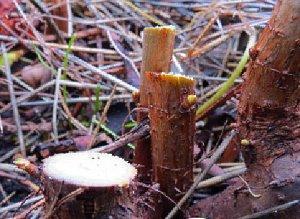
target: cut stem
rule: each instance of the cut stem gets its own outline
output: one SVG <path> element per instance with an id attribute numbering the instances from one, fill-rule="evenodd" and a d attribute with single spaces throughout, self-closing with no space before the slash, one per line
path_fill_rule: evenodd
<path id="1" fill-rule="evenodd" d="M 140 102 L 139 107 L 143 108 L 148 107 L 148 83 L 147 79 L 144 75 L 146 71 L 161 72 L 169 72 L 170 70 L 174 44 L 175 38 L 175 29 L 171 26 L 163 26 L 165 27 L 145 28 L 143 35 L 143 47 L 142 64 L 141 75 L 140 98 Z M 149 182 L 151 177 L 150 176 L 150 171 L 152 167 L 151 154 L 151 146 L 150 139 L 143 139 L 137 141 L 135 152 L 135 162 L 138 166 L 138 169 L 140 177 L 143 182 Z M 139 123 L 143 120 L 149 116 L 144 112 L 140 112 L 138 115 L 138 121 Z"/>
<path id="2" fill-rule="evenodd" d="M 148 101 L 151 130 L 151 139 L 153 170 L 153 180 L 160 185 L 160 190 L 167 196 L 174 201 L 173 203 L 161 196 L 162 202 L 157 205 L 155 210 L 157 219 L 165 217 L 170 210 L 174 207 L 174 203 L 178 201 L 191 185 L 193 181 L 193 151 L 195 127 L 195 113 L 192 105 L 188 105 L 184 104 L 189 97 L 194 94 L 194 83 L 193 79 L 181 75 L 147 72 L 145 75 L 149 84 L 148 89 L 149 97 Z"/>
<path id="3" fill-rule="evenodd" d="M 223 83 L 219 90 L 209 99 L 202 105 L 197 109 L 196 114 L 196 120 L 202 116 L 206 111 L 208 109 L 215 103 L 223 97 L 233 85 L 235 81 L 241 74 L 249 58 L 249 48 L 254 45 L 255 41 L 255 37 L 251 35 L 246 49 L 240 61 L 235 69 L 231 75 L 227 80 L 227 81 Z"/>

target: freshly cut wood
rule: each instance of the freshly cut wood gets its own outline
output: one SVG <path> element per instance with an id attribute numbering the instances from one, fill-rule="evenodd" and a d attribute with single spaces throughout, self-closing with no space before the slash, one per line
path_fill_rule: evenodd
<path id="1" fill-rule="evenodd" d="M 137 173 L 136 169 L 130 164 L 121 158 L 108 154 L 104 154 L 92 152 L 78 152 L 74 153 L 58 154 L 44 160 L 42 171 L 42 179 L 44 186 L 44 193 L 46 201 L 46 216 L 50 216 L 50 218 L 58 218 L 62 219 L 73 218 L 131 218 L 132 210 L 130 209 L 131 201 L 131 184 Z"/>
<path id="2" fill-rule="evenodd" d="M 147 107 L 148 99 L 148 82 L 144 75 L 146 71 L 159 72 L 169 72 L 170 70 L 171 63 L 175 39 L 175 31 L 174 27 L 170 26 L 165 26 L 163 27 L 153 27 L 145 28 L 143 32 L 143 47 L 142 62 L 141 73 L 140 98 L 140 102 L 139 107 Z M 135 162 L 138 166 L 138 170 L 141 180 L 145 182 L 149 182 L 151 177 L 150 174 L 150 170 L 152 169 L 151 158 L 151 146 L 150 139 L 137 140 L 137 144 L 135 150 Z M 147 113 L 141 111 L 138 115 L 138 122 L 140 122 L 146 118 L 147 118 Z"/>
<path id="3" fill-rule="evenodd" d="M 161 197 L 161 201 L 156 208 L 156 216 L 161 218 L 165 217 L 170 210 L 174 207 L 174 202 L 176 203 L 189 188 L 193 181 L 193 151 L 195 127 L 195 111 L 193 106 L 197 100 L 194 94 L 194 83 L 193 79 L 181 75 L 161 73 L 146 72 L 145 77 L 148 82 L 148 102 L 151 131 L 152 163 L 153 161 L 153 175 L 154 181 L 160 185 L 160 190 L 167 196 L 173 200 L 171 201 L 165 197 Z"/>
<path id="4" fill-rule="evenodd" d="M 158 72 L 169 72 L 170 70 L 171 63 L 173 52 L 174 45 L 175 41 L 175 28 L 172 26 L 164 26 L 160 27 L 149 27 L 144 29 L 143 34 L 143 46 L 142 63 L 142 67 L 141 71 L 142 73 L 141 77 L 143 86 L 144 73 L 147 71 Z"/>

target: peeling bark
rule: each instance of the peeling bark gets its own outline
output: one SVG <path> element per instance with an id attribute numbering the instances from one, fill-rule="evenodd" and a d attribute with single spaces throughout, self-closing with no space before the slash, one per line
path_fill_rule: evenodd
<path id="1" fill-rule="evenodd" d="M 240 181 L 223 192 L 211 198 L 206 199 L 192 207 L 190 213 L 195 216 L 204 216 L 210 218 L 236 218 L 257 212 L 295 200 L 300 199 L 300 103 L 300 64 L 299 60 L 300 54 L 300 0 L 278 1 L 274 9 L 272 18 L 262 33 L 256 45 L 250 52 L 251 61 L 246 74 L 246 80 L 242 87 L 239 107 L 238 128 L 240 139 L 247 139 L 249 144 L 240 145 L 248 170 L 243 177 L 250 187 L 253 193 L 260 197 L 255 197 L 250 194 L 244 182 Z M 300 209 L 298 205 L 268 216 L 268 218 L 300 218 Z"/>

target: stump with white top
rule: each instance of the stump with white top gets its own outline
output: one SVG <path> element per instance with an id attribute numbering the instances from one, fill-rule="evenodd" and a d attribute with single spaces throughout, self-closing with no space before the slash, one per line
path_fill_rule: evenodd
<path id="1" fill-rule="evenodd" d="M 46 203 L 46 214 L 51 215 L 50 218 L 60 218 L 64 219 L 69 218 L 131 218 L 132 211 L 131 204 L 132 191 L 131 186 L 136 174 L 136 169 L 130 164 L 121 158 L 108 154 L 104 154 L 93 152 L 78 152 L 74 153 L 58 154 L 44 160 L 42 172 L 42 180 L 44 184 L 44 192 Z"/>

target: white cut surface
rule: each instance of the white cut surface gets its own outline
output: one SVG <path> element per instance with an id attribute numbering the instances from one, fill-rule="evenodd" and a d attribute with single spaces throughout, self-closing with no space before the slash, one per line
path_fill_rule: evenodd
<path id="1" fill-rule="evenodd" d="M 80 186 L 99 187 L 121 186 L 125 186 L 129 184 L 132 179 L 136 176 L 137 170 L 133 166 L 123 159 L 119 157 L 110 154 L 91 152 L 87 151 L 85 152 L 76 152 L 61 154 L 57 154 L 48 158 L 44 160 L 43 167 L 43 172 L 49 177 L 53 179 Z"/>

